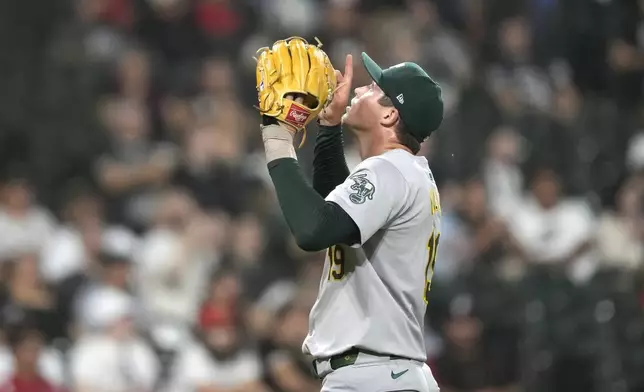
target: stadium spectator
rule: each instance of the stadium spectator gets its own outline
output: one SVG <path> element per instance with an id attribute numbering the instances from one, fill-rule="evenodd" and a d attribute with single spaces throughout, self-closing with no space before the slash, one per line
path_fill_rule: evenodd
<path id="1" fill-rule="evenodd" d="M 255 51 L 281 38 L 300 33 L 312 43 L 317 35 L 337 67 L 350 52 L 356 59 L 363 50 L 386 66 L 409 60 L 417 61 L 441 84 L 446 111 L 441 128 L 422 146 L 440 190 L 442 213 L 440 246 L 428 306 L 425 336 L 428 355 L 445 391 L 639 391 L 644 384 L 644 341 L 641 315 L 644 259 L 642 217 L 644 150 L 642 131 L 642 1 L 470 0 L 23 0 L 0 2 L 0 46 L 3 54 L 0 104 L 0 343 L 0 384 L 25 365 L 55 387 L 71 391 L 179 391 L 200 385 L 205 391 L 271 389 L 275 392 L 319 390 L 299 347 L 322 274 L 324 253 L 304 253 L 297 247 L 280 213 L 266 166 L 256 109 Z M 306 144 L 296 152 L 305 176 L 310 176 L 317 127 L 311 123 Z M 8 349 L 15 325 L 29 320 L 25 351 Z M 360 161 L 352 137 L 343 138 L 349 169 Z M 354 84 L 369 83 L 368 74 L 356 63 Z M 34 347 L 43 344 L 37 361 Z M 221 372 L 238 375 L 224 380 Z"/>
<path id="2" fill-rule="evenodd" d="M 276 325 L 271 340 L 266 343 L 263 350 L 266 369 L 267 384 L 276 392 L 317 392 L 320 388 L 320 381 L 315 375 L 311 363 L 301 351 L 301 345 L 308 331 L 308 308 L 294 300 L 284 306 L 277 312 Z"/>
<path id="3" fill-rule="evenodd" d="M 625 180 L 616 193 L 615 210 L 605 212 L 599 219 L 597 234 L 597 244 L 600 255 L 601 265 L 629 269 L 639 269 L 644 261 L 644 207 L 642 200 L 644 193 L 641 181 L 635 177 L 630 177 Z"/>
<path id="4" fill-rule="evenodd" d="M 159 364 L 154 352 L 135 328 L 134 319 L 136 312 L 134 301 L 127 295 L 114 288 L 103 288 L 93 293 L 91 304 L 87 304 L 87 309 L 83 323 L 89 326 L 77 339 L 69 354 L 70 360 L 69 364 L 73 390 L 79 392 L 128 392 L 133 391 L 153 392 L 159 375 Z"/>
<path id="5" fill-rule="evenodd" d="M 104 112 L 104 120 L 110 133 L 110 152 L 97 161 L 96 171 L 103 191 L 109 195 L 112 218 L 126 223 L 135 229 L 141 230 L 150 224 L 160 188 L 168 182 L 177 163 L 177 158 L 174 147 L 160 143 L 155 143 L 150 140 L 150 116 L 144 104 L 130 100 L 123 101 L 108 101 L 103 108 Z"/>
<path id="6" fill-rule="evenodd" d="M 441 355 L 430 363 L 442 390 L 450 391 L 468 391 L 473 390 L 502 392 L 515 390 L 516 385 L 519 381 L 516 352 L 511 342 L 495 340 L 494 345 L 490 340 L 485 338 L 487 332 L 481 320 L 475 313 L 473 299 L 468 293 L 456 297 L 451 303 L 449 310 L 450 314 L 443 327 L 446 338 L 444 347 Z"/>
<path id="7" fill-rule="evenodd" d="M 0 202 L 0 230 L 3 234 L 0 239 L 0 258 L 6 259 L 16 257 L 26 253 L 36 253 L 40 252 L 54 231 L 54 223 L 53 218 L 47 210 L 37 204 L 34 193 L 33 187 L 28 175 L 23 168 L 10 168 L 2 180 L 2 198 Z"/>
<path id="8" fill-rule="evenodd" d="M 2 316 L 8 323 L 15 323 L 26 318 L 32 321 L 48 341 L 62 334 L 63 320 L 55 311 L 55 298 L 51 290 L 41 278 L 38 263 L 37 255 L 27 254 L 4 264 L 5 294 L 2 303 Z"/>
<path id="9" fill-rule="evenodd" d="M 473 248 L 473 253 L 472 258 L 478 261 L 488 264 L 492 264 L 503 261 L 503 257 L 507 240 L 507 228 L 505 222 L 493 215 L 489 210 L 485 187 L 484 183 L 478 179 L 473 179 L 464 184 L 463 190 L 463 198 L 460 205 L 460 215 L 469 233 L 468 238 Z"/>
<path id="10" fill-rule="evenodd" d="M 163 196 L 157 211 L 156 222 L 143 239 L 137 260 L 135 287 L 146 318 L 150 324 L 150 334 L 158 345 L 173 349 L 190 336 L 190 329 L 195 323 L 204 291 L 207 287 L 210 274 L 217 269 L 221 255 L 221 246 L 226 237 L 223 229 L 227 216 L 210 216 L 203 214 L 194 201 L 187 193 L 177 190 L 169 190 Z M 165 336 L 169 333 L 172 338 L 167 342 Z"/>
<path id="11" fill-rule="evenodd" d="M 59 350 L 48 346 L 46 341 L 40 330 L 33 325 L 31 320 L 25 317 L 12 323 L 8 328 L 7 339 L 7 345 L 0 348 L 0 377 L 2 386 L 0 391 L 29 391 L 37 385 L 55 392 L 64 392 L 66 384 L 65 364 L 63 355 Z"/>
<path id="12" fill-rule="evenodd" d="M 18 329 L 9 334 L 9 343 L 11 356 L 7 358 L 10 362 L 9 380 L 4 380 L 0 388 L 1 392 L 29 392 L 33 391 L 48 392 L 63 392 L 64 371 L 61 357 L 46 349 L 45 340 L 37 329 L 21 325 Z"/>
<path id="13" fill-rule="evenodd" d="M 246 346 L 243 336 L 243 329 L 234 315 L 224 311 L 216 312 L 212 309 L 203 314 L 199 327 L 198 337 L 193 343 L 186 346 L 182 349 L 174 365 L 170 386 L 172 391 L 197 391 L 264 392 L 265 388 L 262 379 L 262 371 L 259 359 L 255 350 Z"/>
<path id="14" fill-rule="evenodd" d="M 531 182 L 531 194 L 525 200 L 509 222 L 509 226 L 517 249 L 526 262 L 544 264 L 558 264 L 569 271 L 571 278 L 580 281 L 590 279 L 597 266 L 595 257 L 591 253 L 592 229 L 596 220 L 586 202 L 575 199 L 563 197 L 559 177 L 549 168 L 536 169 Z"/>

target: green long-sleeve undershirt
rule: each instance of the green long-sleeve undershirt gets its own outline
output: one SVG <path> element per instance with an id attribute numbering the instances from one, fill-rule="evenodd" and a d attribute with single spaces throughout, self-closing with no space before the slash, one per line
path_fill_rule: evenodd
<path id="1" fill-rule="evenodd" d="M 345 181 L 350 173 L 345 159 L 343 138 L 341 125 L 330 127 L 320 126 L 319 129 L 314 150 L 313 167 L 313 187 L 324 199 L 336 187 Z"/>
<path id="2" fill-rule="evenodd" d="M 343 244 L 352 245 L 360 242 L 360 231 L 354 221 L 341 207 L 334 203 L 325 201 L 324 197 L 339 184 L 345 180 L 349 173 L 342 148 L 342 136 L 339 129 L 327 129 L 322 130 L 316 142 L 314 160 L 314 188 L 307 182 L 297 161 L 292 158 L 281 158 L 269 162 L 268 167 L 284 217 L 300 248 L 307 251 L 319 251 L 337 244 Z"/>

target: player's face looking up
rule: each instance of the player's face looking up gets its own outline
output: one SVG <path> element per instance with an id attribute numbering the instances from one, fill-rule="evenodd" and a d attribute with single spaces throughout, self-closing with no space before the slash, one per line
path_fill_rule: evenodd
<path id="1" fill-rule="evenodd" d="M 343 118 L 343 125 L 353 130 L 358 137 L 369 138 L 370 142 L 375 145 L 382 146 L 388 141 L 395 138 L 395 127 L 399 120 L 398 111 L 392 106 L 383 106 L 380 102 L 385 95 L 379 86 L 375 82 L 355 89 L 355 96 L 351 101 Z"/>
<path id="2" fill-rule="evenodd" d="M 374 82 L 369 85 L 359 87 L 354 90 L 355 96 L 350 102 L 350 106 L 347 106 L 345 114 L 343 118 L 343 124 L 353 129 L 357 129 L 362 130 L 375 128 L 379 124 L 375 115 L 378 107 L 378 99 L 383 93 Z"/>

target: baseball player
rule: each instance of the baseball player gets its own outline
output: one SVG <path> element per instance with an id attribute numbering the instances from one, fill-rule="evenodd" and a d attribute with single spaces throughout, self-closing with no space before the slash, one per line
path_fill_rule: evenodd
<path id="1" fill-rule="evenodd" d="M 443 105 L 440 87 L 415 63 L 403 63 L 383 70 L 366 54 L 362 53 L 362 61 L 373 82 L 355 89 L 355 96 L 348 107 L 353 70 L 352 57 L 347 55 L 344 74 L 333 70 L 322 50 L 298 38 L 276 42 L 272 48 L 263 50 L 258 62 L 259 108 L 263 115 L 262 133 L 270 173 L 283 214 L 299 246 L 306 251 L 326 250 L 326 260 L 316 303 L 311 310 L 308 335 L 303 344 L 303 351 L 314 358 L 313 365 L 317 374 L 323 381 L 322 392 L 356 391 L 361 392 L 394 391 L 435 392 L 438 386 L 425 362 L 424 318 L 440 235 L 441 208 L 437 188 L 426 159 L 417 155 L 420 145 L 442 122 Z M 313 186 L 305 180 L 297 161 L 292 136 L 317 115 L 320 127 L 315 146 Z M 343 153 L 343 129 L 354 134 L 363 161 L 350 174 Z M 277 101 L 281 111 L 270 111 Z M 300 53 L 308 53 L 306 59 L 299 60 Z"/>

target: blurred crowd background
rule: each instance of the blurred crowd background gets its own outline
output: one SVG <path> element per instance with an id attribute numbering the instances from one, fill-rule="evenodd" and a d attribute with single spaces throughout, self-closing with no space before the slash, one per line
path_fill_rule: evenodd
<path id="1" fill-rule="evenodd" d="M 427 358 L 444 392 L 631 392 L 644 391 L 644 206 L 644 1 L 618 0 L 0 0 L 0 352 L 0 391 L 149 392 L 317 392 L 320 386 L 300 352 L 324 257 L 299 251 L 285 227 L 267 175 L 258 125 L 253 54 L 256 49 L 288 36 L 319 37 L 338 69 L 342 69 L 345 54 L 366 51 L 383 65 L 416 60 L 442 85 L 446 108 L 444 125 L 423 146 L 442 193 L 443 228 L 427 321 Z M 306 146 L 298 151 L 303 169 L 310 175 L 316 127 L 311 126 Z M 352 168 L 359 160 L 348 135 L 346 156 Z M 368 82 L 366 73 L 356 65 L 355 86 Z"/>

